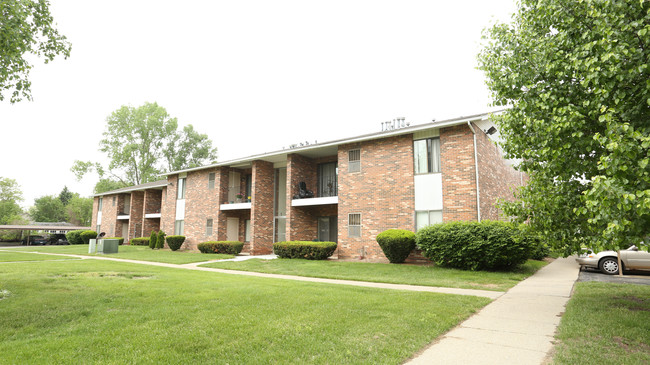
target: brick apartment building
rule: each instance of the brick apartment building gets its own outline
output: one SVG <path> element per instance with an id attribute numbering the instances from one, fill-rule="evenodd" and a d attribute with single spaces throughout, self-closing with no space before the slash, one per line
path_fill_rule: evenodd
<path id="1" fill-rule="evenodd" d="M 282 150 L 165 174 L 166 179 L 95 195 L 92 226 L 110 236 L 134 237 L 149 236 L 152 230 L 162 230 L 169 234 L 186 235 L 185 248 L 194 249 L 198 243 L 211 240 L 231 240 L 245 242 L 243 253 L 258 254 L 272 253 L 272 242 L 295 240 L 338 241 L 337 256 L 344 259 L 386 260 L 374 237 L 383 231 L 392 228 L 415 230 L 433 223 L 458 220 L 500 219 L 496 199 L 513 199 L 512 189 L 522 184 L 524 179 L 502 156 L 493 139 L 498 138 L 488 113 L 419 125 L 403 126 L 403 120 L 385 128 L 382 132 Z M 301 183 L 314 194 L 299 194 Z"/>

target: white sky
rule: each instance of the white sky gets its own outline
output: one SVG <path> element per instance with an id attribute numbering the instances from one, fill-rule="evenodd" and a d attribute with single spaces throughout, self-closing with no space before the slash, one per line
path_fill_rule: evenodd
<path id="1" fill-rule="evenodd" d="M 402 117 L 415 124 L 489 111 L 489 99 L 482 73 L 476 69 L 482 29 L 498 20 L 507 22 L 515 9 L 515 0 L 467 1 L 357 1 L 353 0 L 307 1 L 175 1 L 113 0 L 109 1 L 51 0 L 51 10 L 58 28 L 72 43 L 72 55 L 67 61 L 60 58 L 46 66 L 38 59 L 31 73 L 33 102 L 25 101 L 12 105 L 6 100 L 0 104 L 1 149 L 0 176 L 16 179 L 24 193 L 26 208 L 39 196 L 57 194 L 65 187 L 89 197 L 97 180 L 94 174 L 77 183 L 70 169 L 75 160 L 105 161 L 105 156 L 96 150 L 108 115 L 123 105 L 139 106 L 147 101 L 160 103 L 182 125 L 193 124 L 197 131 L 208 134 L 219 151 L 219 161 L 280 149 L 296 142 L 324 141 L 380 131 L 382 122 Z"/>

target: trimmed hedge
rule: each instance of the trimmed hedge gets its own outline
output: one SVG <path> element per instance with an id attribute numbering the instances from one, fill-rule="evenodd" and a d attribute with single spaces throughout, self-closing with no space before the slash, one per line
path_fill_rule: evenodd
<path id="1" fill-rule="evenodd" d="M 301 241 L 286 241 L 284 242 L 273 243 L 273 247 L 274 253 L 281 258 L 299 258 L 313 260 L 322 260 L 326 259 L 333 254 L 337 247 L 337 243 L 333 242 L 323 242 Z"/>
<path id="2" fill-rule="evenodd" d="M 385 255 L 391 263 L 403 263 L 415 247 L 415 233 L 406 230 L 394 229 L 389 229 L 377 235 L 376 239 L 378 243 Z"/>
<path id="3" fill-rule="evenodd" d="M 125 239 L 122 237 L 104 237 L 104 239 L 115 239 L 119 240 L 119 245 L 123 245 Z"/>
<path id="4" fill-rule="evenodd" d="M 416 244 L 423 250 L 423 254 L 437 264 L 443 266 L 467 270 L 499 270 L 510 269 L 525 262 L 530 256 L 532 249 L 532 240 L 522 239 L 521 231 L 514 224 L 498 221 L 473 222 L 454 222 L 435 224 L 419 230 L 416 235 Z"/>
<path id="5" fill-rule="evenodd" d="M 130 240 L 130 245 L 147 246 L 149 245 L 149 237 L 140 237 L 138 238 L 134 238 Z"/>
<path id="6" fill-rule="evenodd" d="M 70 231 L 66 234 L 66 238 L 70 245 L 71 244 L 83 244 L 83 241 L 80 236 L 81 232 L 84 232 L 84 230 L 72 230 L 74 231 Z"/>
<path id="7" fill-rule="evenodd" d="M 206 241 L 198 244 L 198 248 L 200 252 L 205 253 L 212 253 L 227 254 L 238 255 L 242 251 L 244 243 L 237 241 Z"/>
<path id="8" fill-rule="evenodd" d="M 86 231 L 82 231 L 79 236 L 83 242 L 83 244 L 89 244 L 89 240 L 91 239 L 95 239 L 97 237 L 98 233 L 92 230 L 84 230 Z"/>
<path id="9" fill-rule="evenodd" d="M 170 249 L 173 251 L 179 250 L 185 240 L 185 236 L 175 235 L 171 235 L 166 238 L 166 241 Z"/>

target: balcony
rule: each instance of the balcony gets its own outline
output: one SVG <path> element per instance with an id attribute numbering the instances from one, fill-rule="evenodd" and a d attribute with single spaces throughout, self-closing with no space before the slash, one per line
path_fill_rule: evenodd
<path id="1" fill-rule="evenodd" d="M 295 207 L 306 206 L 328 205 L 331 204 L 338 204 L 338 196 L 331 196 L 329 197 L 319 197 L 299 199 L 292 199 L 291 205 Z"/>
<path id="2" fill-rule="evenodd" d="M 251 202 L 243 202 L 239 203 L 235 203 L 229 204 L 231 203 L 221 204 L 220 206 L 220 210 L 250 210 L 252 205 Z"/>

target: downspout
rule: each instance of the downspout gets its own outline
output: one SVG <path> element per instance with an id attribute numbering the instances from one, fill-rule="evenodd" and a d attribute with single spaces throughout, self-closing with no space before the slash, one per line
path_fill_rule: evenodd
<path id="1" fill-rule="evenodd" d="M 476 132 L 471 123 L 471 121 L 467 122 L 468 126 L 473 134 L 473 143 L 474 151 L 475 167 L 476 183 L 477 205 L 477 217 L 479 223 L 481 220 L 480 196 L 479 181 L 478 160 L 477 145 L 476 136 Z"/>

